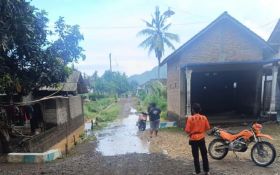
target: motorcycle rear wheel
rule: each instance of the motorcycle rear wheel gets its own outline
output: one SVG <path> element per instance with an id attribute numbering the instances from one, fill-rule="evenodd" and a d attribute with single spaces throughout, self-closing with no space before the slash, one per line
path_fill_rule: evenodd
<path id="1" fill-rule="evenodd" d="M 228 148 L 225 147 L 227 146 L 224 140 L 220 139 L 215 139 L 211 141 L 208 148 L 209 154 L 213 159 L 220 160 L 224 158 L 228 153 Z M 219 148 L 220 147 L 222 148 Z"/>
<path id="2" fill-rule="evenodd" d="M 276 151 L 273 145 L 270 143 L 266 141 L 262 141 L 257 143 L 252 147 L 251 152 L 251 158 L 256 165 L 263 167 L 265 167 L 269 165 L 274 162 L 274 161 L 276 157 Z M 268 157 L 268 160 L 262 160 L 266 157 Z"/>

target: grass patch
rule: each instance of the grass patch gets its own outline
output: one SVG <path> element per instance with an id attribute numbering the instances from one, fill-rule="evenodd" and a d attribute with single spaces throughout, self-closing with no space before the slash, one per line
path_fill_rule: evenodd
<path id="1" fill-rule="evenodd" d="M 101 99 L 97 101 L 91 102 L 84 104 L 84 113 L 86 117 L 86 119 L 91 120 L 92 118 L 95 122 L 96 120 L 97 125 L 94 125 L 94 130 L 98 130 L 104 128 L 110 122 L 114 120 L 119 116 L 121 109 L 121 105 L 118 103 L 116 103 L 114 98 L 108 98 L 106 99 Z"/>
<path id="2" fill-rule="evenodd" d="M 101 111 L 105 110 L 108 106 L 114 103 L 115 103 L 115 99 L 113 98 L 101 98 L 103 99 L 99 99 L 95 101 L 91 101 L 86 103 L 84 103 L 84 114 L 86 119 L 95 119 Z"/>
<path id="3" fill-rule="evenodd" d="M 115 120 L 119 115 L 121 108 L 120 104 L 116 103 L 114 104 L 113 104 L 108 108 L 100 112 L 100 114 L 98 116 L 98 122 L 109 122 Z"/>

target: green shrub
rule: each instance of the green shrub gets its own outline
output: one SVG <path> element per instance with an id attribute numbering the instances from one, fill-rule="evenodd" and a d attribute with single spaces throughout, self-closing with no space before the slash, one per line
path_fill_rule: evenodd
<path id="1" fill-rule="evenodd" d="M 90 93 L 89 92 L 88 97 L 90 100 L 95 101 L 99 99 L 105 98 L 106 96 L 102 94 L 94 93 Z"/>

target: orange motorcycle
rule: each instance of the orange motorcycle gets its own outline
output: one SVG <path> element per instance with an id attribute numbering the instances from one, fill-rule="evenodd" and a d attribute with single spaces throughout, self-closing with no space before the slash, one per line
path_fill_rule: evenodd
<path id="1" fill-rule="evenodd" d="M 261 133 L 262 125 L 257 123 L 255 123 L 248 129 L 242 131 L 238 133 L 232 133 L 224 130 L 220 128 L 215 127 L 211 130 L 209 134 L 214 136 L 217 138 L 210 142 L 208 149 L 210 155 L 213 159 L 220 160 L 224 158 L 227 155 L 228 151 L 239 152 L 245 152 L 247 149 L 250 143 L 255 142 L 251 150 L 251 158 L 256 165 L 260 166 L 265 167 L 273 163 L 276 157 L 276 151 L 274 147 L 271 143 L 261 140 L 264 138 L 272 140 L 273 138 L 269 135 L 263 134 Z"/>

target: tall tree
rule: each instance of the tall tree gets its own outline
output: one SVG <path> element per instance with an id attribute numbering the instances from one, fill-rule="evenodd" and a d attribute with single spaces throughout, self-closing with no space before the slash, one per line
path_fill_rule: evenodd
<path id="1" fill-rule="evenodd" d="M 167 19 L 175 13 L 169 9 L 162 14 L 160 12 L 159 7 L 156 7 L 155 10 L 154 15 L 152 15 L 152 19 L 150 23 L 149 21 L 143 20 L 146 24 L 146 28 L 138 32 L 137 36 L 147 36 L 147 38 L 138 46 L 145 48 L 149 48 L 148 53 L 150 54 L 153 50 L 158 61 L 158 78 L 160 78 L 160 67 L 161 59 L 164 54 L 165 50 L 165 45 L 170 48 L 174 50 L 175 50 L 175 48 L 171 41 L 171 40 L 174 41 L 179 42 L 179 38 L 177 34 L 175 34 L 168 32 L 169 27 L 170 29 L 171 23 L 165 24 L 167 23 Z"/>
<path id="2" fill-rule="evenodd" d="M 72 62 L 76 62 L 81 58 L 86 58 L 83 54 L 83 49 L 79 46 L 79 42 L 84 39 L 79 30 L 79 26 L 75 25 L 73 26 L 67 25 L 61 16 L 55 24 L 54 32 L 47 27 L 48 22 L 47 13 L 44 11 L 40 11 L 25 0 L 0 0 L 0 6 L 1 11 L 0 20 L 1 27 L 0 32 L 0 59 L 1 63 L 0 68 L 0 93 L 4 93 L 11 95 L 17 92 L 18 93 L 26 94 L 29 92 L 42 86 L 48 86 L 65 80 L 70 72 L 70 69 L 67 65 Z M 49 41 L 48 38 L 53 34 L 54 41 Z"/>

